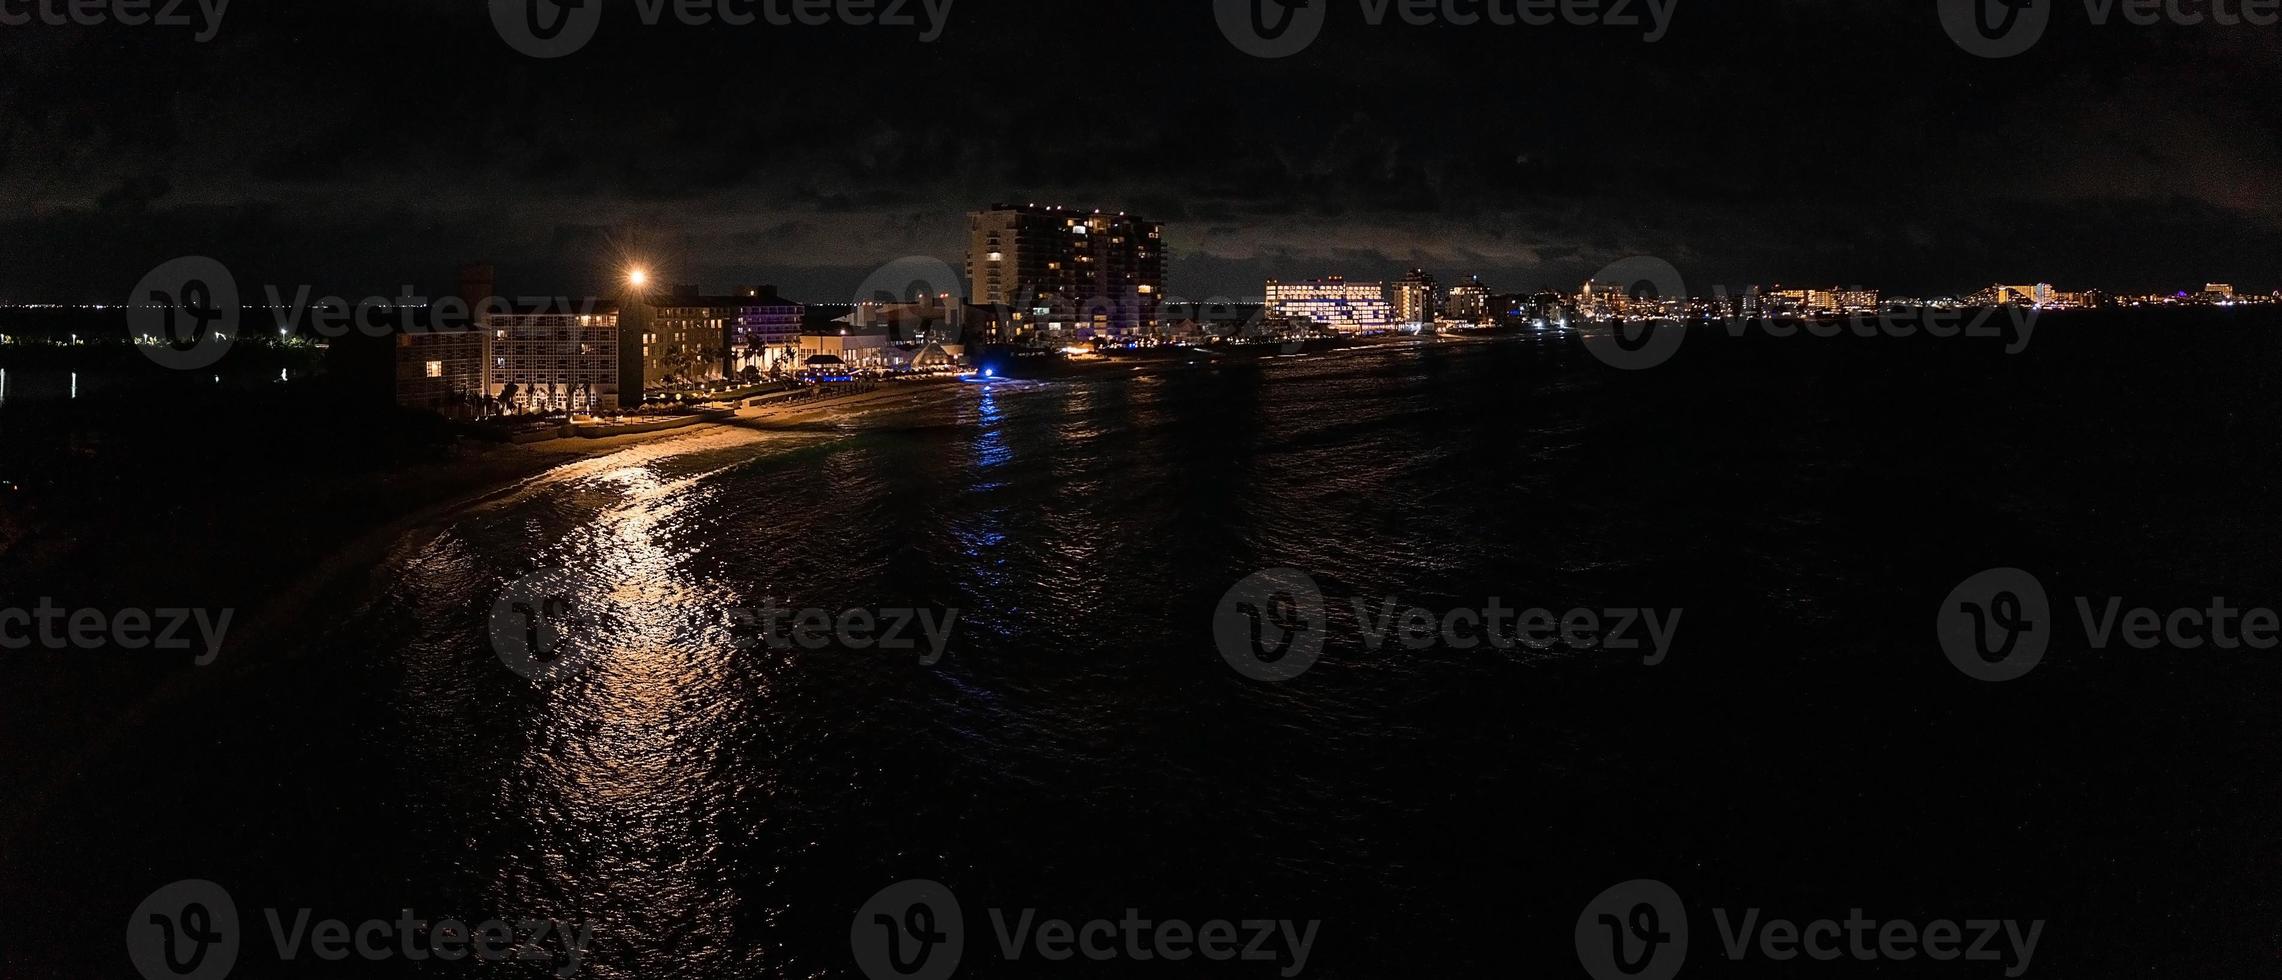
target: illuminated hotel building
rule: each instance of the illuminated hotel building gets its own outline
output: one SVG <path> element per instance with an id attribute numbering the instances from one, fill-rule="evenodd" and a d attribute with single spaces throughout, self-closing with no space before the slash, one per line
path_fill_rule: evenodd
<path id="1" fill-rule="evenodd" d="M 1265 305 L 1269 316 L 1294 319 L 1303 318 L 1337 333 L 1347 334 L 1391 330 L 1394 325 L 1394 310 L 1385 297 L 1386 291 L 1383 283 L 1350 283 L 1342 277 L 1335 276 L 1325 279 L 1286 283 L 1276 280 L 1267 280 Z"/>
<path id="2" fill-rule="evenodd" d="M 676 285 L 664 295 L 652 295 L 648 301 L 650 318 L 641 333 L 639 378 L 645 391 L 663 384 L 716 381 L 723 378 L 728 365 L 729 325 L 739 317 L 744 297 L 704 297 L 695 285 Z"/>
<path id="3" fill-rule="evenodd" d="M 720 380 L 727 366 L 725 334 L 742 298 L 700 298 L 693 287 L 680 287 L 634 302 L 591 303 L 580 309 L 547 308 L 492 314 L 486 319 L 490 363 L 487 391 L 500 396 L 511 383 L 518 387 L 517 402 L 529 410 L 608 411 L 639 406 L 643 395 L 672 382 Z"/>
<path id="4" fill-rule="evenodd" d="M 2053 304 L 2058 297 L 2051 284 L 2020 285 L 1997 285 L 1991 286 L 1987 293 L 1987 302 L 1993 305 L 2044 306 Z"/>
<path id="5" fill-rule="evenodd" d="M 749 366 L 767 375 L 778 370 L 797 371 L 805 312 L 803 304 L 782 299 L 773 285 L 741 289 L 730 341 L 733 373 L 740 373 Z"/>
<path id="6" fill-rule="evenodd" d="M 1446 312 L 1451 319 L 1462 322 L 1473 323 L 1483 321 L 1488 311 L 1489 287 L 1476 275 L 1465 282 L 1449 288 Z"/>
<path id="7" fill-rule="evenodd" d="M 1014 336 L 1041 339 L 1109 339 L 1159 332 L 1164 272 L 1163 225 L 1123 213 L 1085 212 L 1058 207 L 996 205 L 991 209 L 970 214 L 970 241 L 967 263 L 972 303 L 1007 310 L 1008 329 Z"/>
<path id="8" fill-rule="evenodd" d="M 1577 307 L 1587 319 L 1600 319 L 1623 315 L 1631 305 L 1631 296 L 1619 285 L 1588 280 L 1581 289 L 1577 298 Z"/>
<path id="9" fill-rule="evenodd" d="M 1395 319 L 1402 324 L 1429 324 L 1435 322 L 1442 310 L 1442 297 L 1436 279 L 1426 271 L 1414 269 L 1392 287 L 1392 293 Z"/>
<path id="10" fill-rule="evenodd" d="M 594 412 L 621 408 L 619 311 L 614 303 L 575 311 L 548 309 L 489 314 L 484 323 L 491 349 L 487 392 L 495 396 L 504 394 L 509 384 L 517 386 L 516 403 L 528 410 Z"/>
<path id="11" fill-rule="evenodd" d="M 1800 289 L 1786 289 L 1777 284 L 1775 288 L 1765 293 L 1764 299 L 1767 312 L 1771 314 L 1795 314 L 1809 311 L 1812 298 L 1811 291 Z"/>

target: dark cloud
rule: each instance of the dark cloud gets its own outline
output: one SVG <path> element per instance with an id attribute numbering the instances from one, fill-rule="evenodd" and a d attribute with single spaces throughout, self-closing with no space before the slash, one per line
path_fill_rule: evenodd
<path id="1" fill-rule="evenodd" d="M 631 4 L 613 4 L 595 42 L 571 58 L 537 62 L 504 45 L 477 4 L 418 0 L 392 4 L 236 5 L 212 44 L 158 29 L 20 27 L 0 36 L 0 298 L 108 298 L 172 255 L 212 254 L 252 275 L 372 292 L 446 281 L 461 260 L 490 259 L 523 291 L 573 291 L 601 279 L 636 238 L 673 277 L 721 286 L 769 280 L 821 301 L 851 291 L 871 268 L 909 254 L 961 259 L 965 211 L 1001 200 L 1129 209 L 1170 222 L 1174 294 L 1248 296 L 1267 275 L 1389 276 L 1422 264 L 1453 280 L 1477 271 L 1503 289 L 1568 284 L 1633 253 L 1669 257 L 1697 282 L 1848 282 L 1912 291 L 1962 289 L 1998 277 L 2148 289 L 2217 277 L 2264 285 L 2282 211 L 2282 119 L 2275 112 L 2282 39 L 2266 28 L 2092 26 L 2065 3 L 2047 40 L 2029 55 L 1993 62 L 1958 50 L 1928 4 L 1856 0 L 1715 5 L 1682 0 L 1667 39 L 1652 45 L 1617 27 L 1369 26 L 1358 3 L 1332 0 L 1325 35 L 1304 53 L 1271 62 L 1244 56 L 1219 35 L 1206 4 L 960 0 L 938 44 L 892 28 L 640 27 Z"/>

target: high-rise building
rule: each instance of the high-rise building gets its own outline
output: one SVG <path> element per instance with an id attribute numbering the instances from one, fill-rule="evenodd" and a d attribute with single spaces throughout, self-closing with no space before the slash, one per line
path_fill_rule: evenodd
<path id="1" fill-rule="evenodd" d="M 665 293 L 648 295 L 650 320 L 640 334 L 640 381 L 645 392 L 663 385 L 710 382 L 723 379 L 729 365 L 729 325 L 740 315 L 743 297 L 706 297 L 698 286 L 685 284 L 671 286 Z"/>
<path id="2" fill-rule="evenodd" d="M 2224 301 L 2233 301 L 2236 297 L 2236 290 L 2232 284 L 2220 283 L 2209 283 L 2204 287 L 2203 292 L 2205 298 L 2213 302 Z"/>
<path id="3" fill-rule="evenodd" d="M 1394 313 L 1396 321 L 1403 324 L 1431 324 L 1440 316 L 1443 308 L 1441 292 L 1434 276 L 1422 270 L 1414 269 L 1392 287 Z"/>
<path id="4" fill-rule="evenodd" d="M 967 261 L 972 303 L 1007 309 L 1010 332 L 1034 340 L 1117 338 L 1159 332 L 1164 289 L 1163 225 L 1123 213 L 1087 212 L 1035 205 L 999 205 L 970 215 L 970 241 Z"/>
<path id="5" fill-rule="evenodd" d="M 1344 335 L 1389 330 L 1395 325 L 1394 308 L 1387 302 L 1385 285 L 1377 282 L 1349 282 L 1343 277 L 1334 276 L 1322 279 L 1286 283 L 1278 280 L 1267 280 L 1265 305 L 1269 317 L 1295 320 L 1303 318 L 1318 326 Z"/>
<path id="6" fill-rule="evenodd" d="M 1446 310 L 1450 319 L 1467 323 L 1478 323 L 1487 316 L 1490 288 L 1477 276 L 1472 276 L 1465 282 L 1449 287 Z"/>
<path id="7" fill-rule="evenodd" d="M 763 374 L 797 371 L 805 309 L 802 304 L 782 298 L 775 287 L 764 285 L 740 290 L 738 307 L 730 339 L 733 375 L 751 368 Z"/>
<path id="8" fill-rule="evenodd" d="M 1587 319 L 1603 319 L 1624 315 L 1631 304 L 1631 297 L 1622 285 L 1588 280 L 1579 290 L 1576 305 Z"/>
<path id="9" fill-rule="evenodd" d="M 490 313 L 484 322 L 491 352 L 486 391 L 492 396 L 506 396 L 510 385 L 514 386 L 514 404 L 526 411 L 608 412 L 640 401 L 638 397 L 622 398 L 620 362 L 620 311 L 616 304 L 590 304 L 586 309 L 573 309 L 551 306 Z"/>

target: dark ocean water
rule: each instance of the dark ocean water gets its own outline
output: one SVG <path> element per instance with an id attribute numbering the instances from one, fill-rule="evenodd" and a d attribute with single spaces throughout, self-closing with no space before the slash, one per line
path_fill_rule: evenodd
<path id="1" fill-rule="evenodd" d="M 398 546 L 380 568 L 326 590 L 305 616 L 313 637 L 128 715 L 0 853 L 10 976 L 128 976 L 122 924 L 150 890 L 185 877 L 224 883 L 255 934 L 234 975 L 545 975 L 528 964 L 278 962 L 254 910 L 274 906 L 341 918 L 548 916 L 592 923 L 587 975 L 610 978 L 851 977 L 850 916 L 877 890 L 908 878 L 943 882 L 966 911 L 966 975 L 1278 975 L 1275 964 L 1004 962 L 983 909 L 1036 909 L 1040 918 L 1321 919 L 1305 974 L 1326 977 L 1580 975 L 1571 933 L 1587 900 L 1628 878 L 1667 881 L 1694 909 L 1689 975 L 1859 973 L 1863 963 L 1721 962 L 1709 907 L 1796 917 L 2047 919 L 2032 975 L 2258 977 L 2282 965 L 2276 652 L 2087 651 L 2065 631 L 2036 673 L 2003 686 L 1965 678 L 1935 643 L 1934 614 L 1952 586 L 1991 566 L 2033 569 L 2055 596 L 2125 596 L 2128 605 L 2281 605 L 2282 332 L 2247 318 L 2049 320 L 2022 355 L 1975 339 L 1698 339 L 1658 370 L 1614 373 L 1565 340 L 1509 339 L 931 391 L 810 432 L 697 434 L 571 464 Z M 1370 648 L 1353 597 L 1438 611 L 1485 606 L 1683 610 L 1668 660 L 1590 649 Z M 1307 571 L 1329 600 L 1322 659 L 1289 684 L 1242 677 L 1214 647 L 1215 606 L 1238 580 L 1274 567 Z M 948 655 L 743 647 L 727 611 L 756 606 L 958 610 Z M 518 580 L 573 599 L 573 668 L 527 679 L 503 665 L 494 645 L 493 604 Z M 1879 976 L 2002 976 L 2003 965 L 1915 962 L 1869 966 Z"/>

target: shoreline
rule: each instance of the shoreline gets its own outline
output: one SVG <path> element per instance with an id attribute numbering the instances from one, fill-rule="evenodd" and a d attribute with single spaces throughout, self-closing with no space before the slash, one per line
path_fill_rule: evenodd
<path id="1" fill-rule="evenodd" d="M 328 626 L 311 613 L 324 599 L 379 571 L 392 555 L 423 547 L 462 515 L 512 496 L 564 465 L 640 446 L 704 437 L 729 427 L 761 432 L 810 430 L 895 403 L 954 395 L 966 384 L 946 378 L 888 383 L 878 389 L 829 399 L 738 410 L 735 415 L 668 429 L 597 437 L 567 437 L 518 444 L 459 439 L 443 457 L 406 464 L 388 472 L 318 480 L 304 488 L 310 497 L 334 502 L 301 550 L 280 547 L 262 582 L 246 583 L 259 602 L 240 602 L 220 658 L 211 666 L 138 674 L 146 680 L 127 689 L 107 688 L 100 697 L 65 685 L 47 693 L 84 710 L 62 712 L 85 722 L 74 738 L 61 731 L 40 732 L 40 739 L 71 745 L 73 752 L 20 755 L 11 776 L 20 790 L 0 805 L 0 845 L 16 842 L 37 826 L 47 801 L 72 790 L 71 784 L 162 713 L 214 683 L 234 684 L 250 673 L 275 667 L 285 657 L 312 655 L 312 643 Z M 1045 378 L 1005 378 L 1007 383 L 1092 379 L 1232 364 L 1231 360 L 1098 359 Z M 1421 338 L 1389 338 L 1385 341 L 1292 356 L 1318 357 L 1395 351 L 1419 345 Z M 43 559 L 62 562 L 88 556 L 68 546 Z M 224 553 L 245 543 L 228 541 L 203 553 Z M 1423 343 L 1480 341 L 1438 337 Z M 226 536 L 228 528 L 212 526 L 209 533 Z"/>
<path id="2" fill-rule="evenodd" d="M 329 596 L 378 571 L 393 554 L 424 546 L 462 515 L 522 492 L 531 482 L 565 465 L 638 446 L 707 435 L 729 427 L 761 431 L 796 430 L 900 401 L 949 392 L 945 385 L 903 384 L 822 401 L 741 411 L 738 416 L 659 431 L 593 438 L 573 437 L 524 444 L 463 442 L 448 458 L 418 462 L 379 476 L 314 485 L 310 492 L 341 501 L 354 493 L 367 499 L 410 502 L 360 531 L 339 510 L 325 528 L 346 533 L 319 537 L 316 549 L 282 557 L 269 576 L 281 587 L 253 590 L 260 604 L 240 603 L 218 659 L 207 667 L 139 668 L 120 658 L 105 666 L 129 671 L 119 680 L 130 686 L 58 686 L 43 697 L 70 702 L 72 708 L 48 716 L 80 719 L 75 731 L 6 732 L 19 746 L 48 741 L 71 752 L 20 752 L 8 772 L 16 790 L 0 806 L 0 851 L 36 832 L 50 801 L 75 791 L 74 783 L 91 771 L 102 771 L 130 737 L 210 684 L 236 684 L 249 674 L 276 666 L 283 658 L 311 655 L 313 642 L 328 627 L 324 618 L 310 614 Z M 66 562 L 79 553 L 68 548 L 43 558 Z"/>
<path id="3" fill-rule="evenodd" d="M 596 437 L 569 437 L 522 444 L 499 444 L 484 454 L 502 457 L 480 476 L 467 480 L 481 486 L 405 513 L 338 546 L 320 560 L 295 590 L 279 595 L 273 606 L 239 628 L 255 642 L 270 638 L 263 630 L 280 612 L 328 586 L 355 565 L 374 564 L 416 534 L 424 542 L 449 521 L 469 511 L 522 491 L 530 482 L 564 464 L 616 452 L 623 449 L 711 433 L 725 427 L 770 431 L 832 420 L 848 408 L 873 407 L 896 398 L 916 396 L 924 390 L 897 386 L 813 403 L 741 410 L 732 418 L 706 420 L 671 429 Z M 447 467 L 447 463 L 430 463 L 422 467 Z"/>

